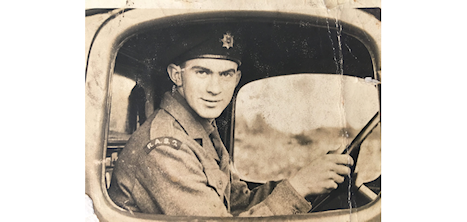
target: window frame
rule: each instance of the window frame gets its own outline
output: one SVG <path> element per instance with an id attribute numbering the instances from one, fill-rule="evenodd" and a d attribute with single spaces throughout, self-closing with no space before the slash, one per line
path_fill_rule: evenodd
<path id="1" fill-rule="evenodd" d="M 377 21 L 374 17 L 356 9 L 346 9 L 346 12 L 358 13 L 360 23 L 355 21 L 354 17 L 339 13 L 339 9 L 329 10 L 303 7 L 283 13 L 272 10 L 266 11 L 224 11 L 195 9 L 185 10 L 175 9 L 171 10 L 167 9 L 142 10 L 134 9 L 113 10 L 112 15 L 107 18 L 97 30 L 89 44 L 89 49 L 86 53 L 85 105 L 86 109 L 85 118 L 85 192 L 93 200 L 95 212 L 100 221 L 152 221 L 191 220 L 195 219 L 204 220 L 244 220 L 247 218 L 196 217 L 156 215 L 137 213 L 131 213 L 122 209 L 112 202 L 107 193 L 105 182 L 105 167 L 106 143 L 108 136 L 108 123 L 110 119 L 111 83 L 117 53 L 119 49 L 127 39 L 138 33 L 154 26 L 165 27 L 172 22 L 182 20 L 192 20 L 221 19 L 228 17 L 237 18 L 262 17 L 267 18 L 302 18 L 306 19 L 317 18 L 321 20 L 334 20 L 338 16 L 340 21 L 349 24 L 348 28 L 355 27 L 354 32 L 348 32 L 361 41 L 368 48 L 372 58 L 375 72 L 375 79 L 380 80 L 381 63 L 380 58 L 380 48 L 381 33 L 377 31 L 370 33 L 362 30 L 369 30 L 367 26 L 372 26 L 376 30 L 381 30 L 376 27 L 378 23 L 361 23 L 361 21 Z M 291 215 L 266 217 L 273 221 L 313 219 L 320 221 L 348 220 L 350 216 L 364 221 L 379 218 L 381 213 L 381 196 L 379 196 L 370 203 L 355 210 L 349 215 L 349 209 L 328 211 L 302 215 Z M 231 151 L 233 143 L 233 120 L 232 122 L 229 139 L 226 143 Z M 235 109 L 233 105 L 230 112 L 234 119 Z"/>

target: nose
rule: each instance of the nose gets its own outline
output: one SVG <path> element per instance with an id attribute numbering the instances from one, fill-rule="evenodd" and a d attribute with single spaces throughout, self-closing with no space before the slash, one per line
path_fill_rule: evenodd
<path id="1" fill-rule="evenodd" d="M 207 89 L 206 87 L 207 92 L 213 95 L 217 95 L 220 94 L 222 90 L 219 75 L 213 74 L 209 77 L 207 84 Z"/>

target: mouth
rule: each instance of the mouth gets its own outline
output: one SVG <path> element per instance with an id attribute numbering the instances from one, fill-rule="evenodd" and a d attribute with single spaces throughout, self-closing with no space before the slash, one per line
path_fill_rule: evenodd
<path id="1" fill-rule="evenodd" d="M 219 103 L 220 102 L 222 101 L 220 100 L 215 100 L 200 98 L 209 105 L 207 106 L 209 107 L 213 107 Z"/>

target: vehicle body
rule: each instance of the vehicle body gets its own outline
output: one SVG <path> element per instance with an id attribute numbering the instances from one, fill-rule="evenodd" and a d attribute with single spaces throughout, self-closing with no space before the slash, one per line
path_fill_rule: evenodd
<path id="1" fill-rule="evenodd" d="M 381 22 L 372 15 L 363 10 L 338 7 L 330 9 L 310 5 L 285 9 L 269 9 L 259 10 L 253 6 L 239 5 L 230 10 L 202 9 L 192 7 L 168 9 L 121 9 L 97 11 L 88 10 L 86 28 L 86 128 L 86 193 L 92 199 L 96 215 L 100 221 L 130 221 L 245 220 L 246 218 L 174 217 L 127 212 L 115 205 L 109 197 L 106 190 L 111 176 L 113 163 L 118 157 L 118 153 L 124 146 L 131 133 L 158 105 L 158 101 L 164 91 L 170 90 L 171 85 L 164 71 L 164 54 L 171 50 L 162 44 L 155 46 L 147 45 L 153 42 L 170 37 L 169 32 L 177 32 L 188 26 L 231 23 L 239 24 L 246 23 L 246 28 L 251 34 L 250 42 L 262 42 L 270 45 L 278 42 L 266 34 L 277 32 L 287 40 L 282 46 L 291 49 L 291 54 L 279 54 L 275 50 L 268 51 L 257 44 L 250 44 L 250 54 L 242 68 L 243 75 L 235 95 L 247 84 L 262 79 L 291 74 L 322 73 L 331 73 L 343 76 L 354 76 L 373 85 L 378 93 L 380 92 L 381 68 L 381 34 L 380 30 Z M 337 209 L 300 215 L 291 215 L 262 218 L 254 218 L 255 220 L 342 221 L 379 221 L 381 214 L 381 193 L 366 195 L 371 199 L 355 209 Z M 312 64 L 303 65 L 307 58 L 301 60 L 293 57 L 308 54 L 291 46 L 294 38 L 303 38 L 320 29 L 331 43 L 325 47 L 335 47 L 328 62 L 322 61 L 322 68 Z M 144 100 L 138 104 L 137 114 L 130 114 L 129 109 L 117 115 L 115 102 L 124 83 L 117 90 L 115 82 L 118 76 L 131 80 L 141 87 Z M 234 160 L 236 103 L 234 101 L 217 120 L 221 122 L 219 129 L 227 149 Z M 363 54 L 353 55 L 359 58 L 352 62 L 346 62 L 347 55 L 341 47 L 345 47 L 344 38 L 350 46 L 354 45 L 366 50 Z M 121 126 L 112 119 L 127 118 Z M 359 62 L 364 57 L 367 65 L 360 69 Z M 112 127 L 123 128 L 122 132 L 111 132 Z M 125 85 L 128 94 L 134 85 Z M 297 62 L 283 64 L 284 59 Z M 303 33 L 290 36 L 286 33 Z M 129 106 L 128 102 L 124 102 L 122 106 Z M 377 95 L 378 104 L 381 96 Z M 129 124 L 129 114 L 132 119 Z M 110 112 L 113 105 L 115 110 Z"/>

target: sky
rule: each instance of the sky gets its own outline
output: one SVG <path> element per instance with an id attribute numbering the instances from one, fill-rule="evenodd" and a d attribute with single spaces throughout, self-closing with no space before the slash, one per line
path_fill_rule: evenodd
<path id="1" fill-rule="evenodd" d="M 352 127 L 358 129 L 362 128 L 378 110 L 378 95 L 377 88 L 372 84 L 366 82 L 362 79 L 347 76 L 316 74 L 313 75 L 305 74 L 289 76 L 282 76 L 270 78 L 253 82 L 244 86 L 238 93 L 236 105 L 236 115 L 239 117 L 243 116 L 247 120 L 247 124 L 251 124 L 253 119 L 259 114 L 262 114 L 268 124 L 280 131 L 295 134 L 321 127 Z"/>

